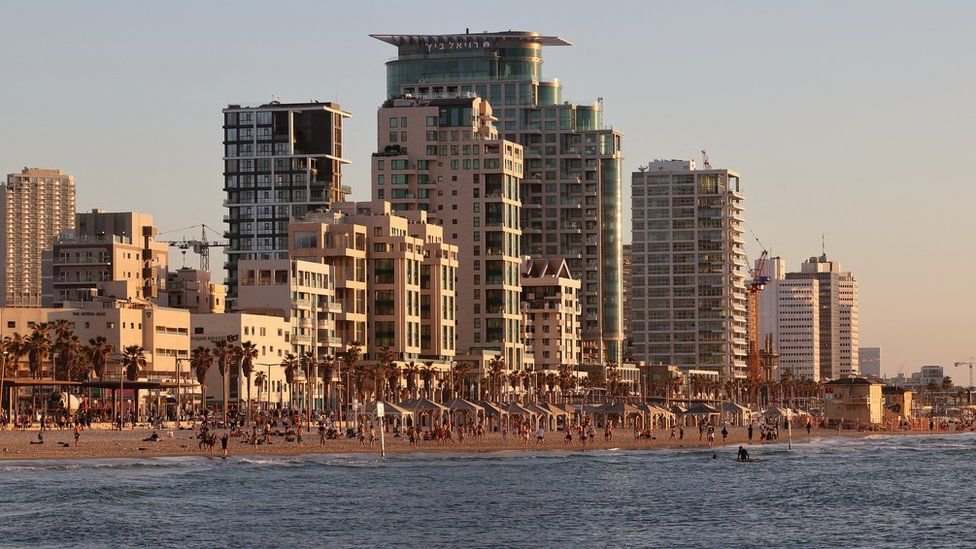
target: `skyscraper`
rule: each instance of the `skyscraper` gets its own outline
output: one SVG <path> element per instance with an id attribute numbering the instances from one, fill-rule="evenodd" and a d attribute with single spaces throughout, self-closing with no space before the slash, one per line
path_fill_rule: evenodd
<path id="1" fill-rule="evenodd" d="M 226 269 L 229 301 L 236 299 L 237 281 L 237 262 L 241 259 L 282 259 L 288 257 L 288 220 L 336 201 L 342 201 L 350 190 L 341 184 L 341 166 L 349 162 L 342 155 L 342 119 L 352 115 L 341 110 L 338 104 L 317 102 L 289 104 L 274 102 L 258 106 L 229 105 L 224 111 L 224 187 L 227 194 L 224 205 L 229 210 L 225 218 L 227 225 L 226 237 L 229 241 Z"/>
<path id="2" fill-rule="evenodd" d="M 42 253 L 51 248 L 55 238 L 64 229 L 74 227 L 75 205 L 75 185 L 72 177 L 58 170 L 26 168 L 19 174 L 8 174 L 6 183 L 0 186 L 0 214 L 3 218 L 0 239 L 2 266 L 0 270 L 0 307 L 40 307 L 42 299 Z"/>
<path id="3" fill-rule="evenodd" d="M 457 348 L 462 352 L 499 351 L 508 368 L 523 369 L 523 328 L 520 307 L 522 258 L 519 251 L 521 237 L 519 188 L 523 170 L 523 147 L 498 137 L 492 108 L 488 102 L 471 94 L 460 96 L 429 99 L 408 98 L 388 99 L 378 111 L 378 150 L 372 157 L 373 199 L 390 201 L 395 213 L 424 210 L 432 223 L 443 227 L 444 241 L 459 248 L 461 257 L 457 271 Z"/>
<path id="4" fill-rule="evenodd" d="M 840 263 L 829 259 L 825 253 L 818 257 L 812 257 L 802 263 L 800 272 L 786 273 L 786 280 L 807 280 L 814 279 L 818 281 L 819 334 L 820 344 L 819 354 L 821 379 L 834 379 L 858 373 L 859 369 L 858 350 L 858 306 L 857 283 L 853 273 L 842 271 Z"/>
<path id="5" fill-rule="evenodd" d="M 694 161 L 656 160 L 632 175 L 633 240 L 632 244 L 631 287 L 632 334 L 636 359 L 688 368 L 713 369 L 725 376 L 744 377 L 746 372 L 746 291 L 743 271 L 745 259 L 739 174 L 726 169 L 697 169 Z"/>
<path id="6" fill-rule="evenodd" d="M 525 172 L 521 185 L 522 211 L 522 254 L 550 259 L 565 258 L 571 272 L 582 280 L 583 355 L 595 360 L 621 361 L 623 339 L 621 269 L 622 224 L 621 219 L 621 132 L 603 126 L 602 99 L 587 106 L 562 100 L 562 84 L 558 79 L 543 80 L 541 73 L 543 46 L 569 46 L 570 41 L 533 32 L 509 32 L 435 35 L 371 35 L 398 48 L 398 58 L 387 62 L 387 97 L 392 98 L 406 94 L 429 97 L 471 92 L 490 102 L 498 119 L 499 136 L 524 146 Z"/>
<path id="7" fill-rule="evenodd" d="M 786 279 L 786 261 L 775 256 L 766 261 L 759 275 L 768 277 L 768 281 L 758 296 L 758 340 L 765 341 L 771 337 L 773 349 L 779 354 L 779 372 L 784 373 L 789 371 L 794 379 L 820 380 L 820 331 L 819 282 L 815 279 Z"/>

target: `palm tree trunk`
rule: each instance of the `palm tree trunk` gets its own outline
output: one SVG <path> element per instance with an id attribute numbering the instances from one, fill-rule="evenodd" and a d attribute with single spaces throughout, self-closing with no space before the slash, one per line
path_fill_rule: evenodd
<path id="1" fill-rule="evenodd" d="M 223 403 L 222 410 L 223 422 L 226 429 L 227 423 L 228 396 L 229 389 L 227 371 L 226 370 L 222 377 Z"/>

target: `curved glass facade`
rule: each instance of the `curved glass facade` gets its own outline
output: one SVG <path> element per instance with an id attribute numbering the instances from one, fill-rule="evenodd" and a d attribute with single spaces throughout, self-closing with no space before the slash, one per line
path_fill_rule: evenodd
<path id="1" fill-rule="evenodd" d="M 401 86 L 431 83 L 460 83 L 478 81 L 517 80 L 539 80 L 542 61 L 537 52 L 530 48 L 501 48 L 493 50 L 463 51 L 434 51 L 426 53 L 401 54 L 398 59 L 387 62 L 387 97 L 395 97 L 400 95 Z"/>
<path id="2" fill-rule="evenodd" d="M 622 254 L 622 215 L 620 170 L 621 160 L 619 156 L 601 160 L 601 254 L 601 270 L 602 295 L 601 306 L 603 343 L 607 361 L 619 363 L 622 359 L 622 342 L 623 334 L 622 313 L 623 299 L 621 278 Z M 614 136 L 600 136 L 609 139 Z"/>
<path id="3" fill-rule="evenodd" d="M 553 82 L 540 82 L 538 88 L 538 105 L 543 106 L 556 105 L 561 103 L 561 84 L 557 81 Z"/>

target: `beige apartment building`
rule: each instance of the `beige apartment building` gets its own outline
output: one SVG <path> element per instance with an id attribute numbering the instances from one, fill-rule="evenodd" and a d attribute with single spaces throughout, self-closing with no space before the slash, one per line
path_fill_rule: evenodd
<path id="1" fill-rule="evenodd" d="M 42 253 L 51 248 L 55 238 L 65 229 L 73 228 L 75 220 L 75 186 L 72 176 L 63 174 L 60 170 L 25 168 L 18 174 L 9 174 L 5 184 L 0 185 L 0 214 L 4 220 L 0 227 L 0 243 L 2 247 L 0 275 L 0 306 L 42 307 Z"/>
<path id="2" fill-rule="evenodd" d="M 239 285 L 237 311 L 278 316 L 290 322 L 291 332 L 289 337 L 292 352 L 299 356 L 303 353 L 311 353 L 319 357 L 335 355 L 342 343 L 335 331 L 335 316 L 341 308 L 336 304 L 332 270 L 329 265 L 293 259 L 273 259 L 269 260 L 240 260 Z"/>
<path id="3" fill-rule="evenodd" d="M 406 97 L 387 100 L 378 111 L 378 148 L 372 159 L 373 199 L 390 201 L 395 213 L 401 215 L 425 210 L 429 222 L 442 227 L 444 241 L 463 250 L 457 273 L 457 348 L 467 355 L 501 354 L 508 368 L 524 369 L 521 306 L 521 208 L 520 187 L 523 171 L 522 146 L 499 138 L 492 109 L 488 102 L 469 93 L 446 98 L 426 99 Z"/>
<path id="4" fill-rule="evenodd" d="M 446 243 L 442 228 L 428 222 L 426 211 L 420 210 L 394 212 L 389 202 L 378 200 L 373 202 L 353 202 L 335 203 L 326 212 L 313 212 L 290 222 L 290 255 L 295 258 L 331 265 L 335 274 L 337 299 L 342 310 L 337 321 L 337 330 L 344 344 L 360 343 L 366 357 L 376 360 L 379 348 L 390 347 L 398 361 L 427 360 L 446 366 L 455 355 L 457 301 L 455 284 L 458 268 L 458 247 Z"/>
<path id="5" fill-rule="evenodd" d="M 50 256 L 45 258 L 44 272 L 50 275 L 50 284 L 45 279 L 43 303 L 49 307 L 60 307 L 66 302 L 85 301 L 100 292 L 106 296 L 154 303 L 165 288 L 169 245 L 154 240 L 158 231 L 151 215 L 137 212 L 105 212 L 97 209 L 87 213 L 80 213 L 76 215 L 73 229 L 66 230 L 55 239 Z"/>
<path id="6" fill-rule="evenodd" d="M 165 290 L 166 301 L 170 307 L 187 309 L 194 313 L 200 314 L 211 313 L 221 313 L 225 312 L 226 286 L 222 284 L 212 282 L 211 273 L 205 270 L 188 268 L 184 267 L 174 272 L 167 272 Z"/>
<path id="7" fill-rule="evenodd" d="M 29 337 L 37 324 L 62 319 L 69 321 L 75 334 L 84 343 L 99 336 L 105 337 L 114 350 L 106 368 L 106 380 L 118 380 L 121 372 L 119 357 L 125 347 L 136 345 L 143 347 L 148 364 L 147 368 L 141 373 L 140 380 L 172 382 L 176 380 L 177 359 L 185 360 L 189 357 L 190 341 L 190 312 L 185 310 L 174 309 L 112 299 L 99 299 L 68 303 L 62 308 L 0 308 L 0 336 L 7 337 L 17 333 Z M 181 379 L 185 382 L 190 379 L 187 364 L 181 364 Z M 21 375 L 27 376 L 27 357 L 24 356 L 19 368 Z"/>
<path id="8" fill-rule="evenodd" d="M 231 313 L 204 313 L 191 315 L 192 332 L 191 339 L 192 348 L 202 347 L 211 348 L 220 340 L 233 345 L 240 345 L 244 342 L 252 342 L 260 353 L 254 361 L 254 369 L 251 379 L 251 400 L 266 409 L 275 408 L 287 408 L 291 402 L 297 405 L 303 402 L 303 387 L 290 387 L 287 383 L 282 362 L 287 354 L 293 352 L 290 337 L 292 329 L 289 321 L 279 316 L 235 312 Z M 238 368 L 230 368 L 228 375 L 228 400 L 234 405 L 240 406 L 243 400 L 247 398 L 247 380 L 241 376 Z M 223 399 L 222 380 L 218 369 L 214 366 L 208 371 L 206 397 L 208 405 L 213 407 Z M 264 379 L 262 384 L 256 383 L 259 372 Z"/>
<path id="9" fill-rule="evenodd" d="M 535 371 L 557 372 L 560 366 L 567 365 L 577 368 L 581 359 L 581 327 L 580 323 L 581 305 L 579 299 L 581 282 L 573 278 L 565 260 L 532 259 L 527 257 L 522 268 L 522 308 L 526 330 L 526 356 L 531 355 Z"/>

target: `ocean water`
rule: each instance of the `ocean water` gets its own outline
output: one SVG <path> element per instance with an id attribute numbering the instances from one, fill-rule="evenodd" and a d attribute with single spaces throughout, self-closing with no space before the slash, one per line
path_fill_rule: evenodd
<path id="1" fill-rule="evenodd" d="M 229 459 L 177 458 L 28 462 L 0 462 L 0 546 L 290 547 L 295 546 L 364 547 L 813 547 L 976 547 L 976 499 L 972 495 L 976 466 L 976 435 L 932 436 L 877 436 L 851 440 L 825 439 L 787 449 L 781 444 L 753 448 L 754 464 L 734 461 L 735 446 L 707 451 L 669 451 L 506 452 L 489 454 L 410 454 L 380 460 L 378 456 L 236 457 Z"/>

